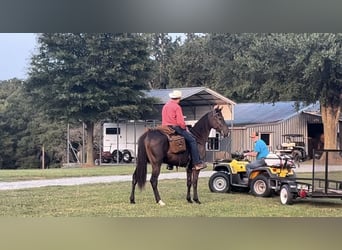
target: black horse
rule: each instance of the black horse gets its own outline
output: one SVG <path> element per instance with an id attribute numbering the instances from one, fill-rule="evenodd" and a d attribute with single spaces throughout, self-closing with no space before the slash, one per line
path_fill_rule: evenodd
<path id="1" fill-rule="evenodd" d="M 191 190 L 191 186 L 193 186 L 193 199 L 195 202 L 201 204 L 198 198 L 197 187 L 199 172 L 199 170 L 192 169 L 192 165 L 188 150 L 182 153 L 174 154 L 169 152 L 169 144 L 167 136 L 157 129 L 147 131 L 138 139 L 138 151 L 135 171 L 134 171 L 132 179 L 132 188 L 130 198 L 130 203 L 135 203 L 135 189 L 136 183 L 141 190 L 143 188 L 146 182 L 147 174 L 147 163 L 152 164 L 152 171 L 150 181 L 154 194 L 156 202 L 160 205 L 165 205 L 165 203 L 161 200 L 157 186 L 158 184 L 158 176 L 159 176 L 162 163 L 174 165 L 183 167 L 187 167 L 187 194 L 186 198 L 189 203 L 192 203 L 190 192 Z M 205 155 L 205 145 L 211 129 L 215 129 L 226 137 L 228 137 L 229 129 L 222 115 L 222 108 L 216 107 L 206 114 L 190 129 L 191 133 L 195 136 L 199 150 L 200 158 L 203 159 Z"/>

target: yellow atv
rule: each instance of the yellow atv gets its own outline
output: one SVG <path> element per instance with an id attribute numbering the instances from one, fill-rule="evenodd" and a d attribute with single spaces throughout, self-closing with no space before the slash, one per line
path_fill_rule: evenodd
<path id="1" fill-rule="evenodd" d="M 265 158 L 266 165 L 252 170 L 248 177 L 246 171 L 246 165 L 250 162 L 240 153 L 236 153 L 232 155 L 232 160 L 223 160 L 214 162 L 213 169 L 216 172 L 209 178 L 209 188 L 211 192 L 226 193 L 239 190 L 250 191 L 254 196 L 266 197 L 271 195 L 280 191 L 280 183 L 282 179 L 295 178 L 295 173 L 293 170 L 295 167 L 293 160 L 288 156 L 281 156 L 274 154 L 270 154 Z"/>

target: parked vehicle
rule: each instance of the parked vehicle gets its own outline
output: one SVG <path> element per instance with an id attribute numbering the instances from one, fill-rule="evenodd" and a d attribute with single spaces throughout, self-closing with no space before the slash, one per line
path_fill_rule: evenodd
<path id="1" fill-rule="evenodd" d="M 246 165 L 250 162 L 240 153 L 232 154 L 232 160 L 223 160 L 214 162 L 213 169 L 215 172 L 209 179 L 209 188 L 212 192 L 223 193 L 227 193 L 234 190 L 251 191 L 252 194 L 256 196 L 265 197 L 269 196 L 279 191 L 278 179 L 289 178 L 294 178 L 296 173 L 292 170 L 295 166 L 293 161 L 288 155 L 282 156 L 274 154 L 269 154 L 267 158 L 265 159 L 266 165 L 252 170 L 248 177 L 246 171 Z"/>
<path id="2" fill-rule="evenodd" d="M 308 155 L 305 149 L 305 145 L 304 136 L 301 134 L 285 134 L 283 135 L 284 139 L 284 142 L 280 145 L 278 146 L 276 151 L 274 151 L 278 154 L 291 156 L 295 162 L 301 162 L 306 160 Z"/>
<path id="3" fill-rule="evenodd" d="M 280 190 L 280 200 L 282 204 L 287 205 L 293 204 L 294 200 L 298 199 L 315 198 L 335 198 L 342 199 L 342 171 L 334 171 L 334 175 L 332 175 L 332 171 L 329 165 L 328 154 L 330 152 L 336 152 L 341 154 L 342 150 L 319 150 L 318 155 L 325 154 L 326 159 L 324 168 L 319 170 L 319 168 L 315 163 L 315 157 L 313 160 L 312 177 L 308 178 L 283 179 L 278 182 Z"/>

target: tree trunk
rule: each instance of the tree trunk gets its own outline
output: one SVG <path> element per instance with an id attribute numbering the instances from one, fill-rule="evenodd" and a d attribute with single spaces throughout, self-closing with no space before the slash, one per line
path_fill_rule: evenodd
<path id="1" fill-rule="evenodd" d="M 337 131 L 339 119 L 340 111 L 340 106 L 332 106 L 334 105 L 327 106 L 321 105 L 321 110 L 322 118 L 324 133 L 324 149 L 338 149 L 337 142 Z M 335 154 L 328 154 L 333 158 L 339 158 L 337 153 Z"/>
<path id="2" fill-rule="evenodd" d="M 95 166 L 94 159 L 93 149 L 94 133 L 94 123 L 90 121 L 86 121 L 88 122 L 85 122 L 86 126 L 86 136 L 87 134 L 86 149 L 87 154 L 86 161 L 86 165 L 87 167 L 91 167 Z"/>
<path id="3" fill-rule="evenodd" d="M 322 118 L 324 133 L 324 148 L 327 149 L 337 149 L 337 130 L 340 111 L 340 107 L 339 106 L 335 107 L 331 106 L 325 106 L 321 105 L 321 110 Z"/>

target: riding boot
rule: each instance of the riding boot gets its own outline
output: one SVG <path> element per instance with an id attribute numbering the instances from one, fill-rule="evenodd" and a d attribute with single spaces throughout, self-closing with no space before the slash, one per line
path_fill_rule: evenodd
<path id="1" fill-rule="evenodd" d="M 200 170 L 205 168 L 208 166 L 203 162 L 199 162 L 201 163 L 195 164 L 193 168 L 196 170 Z"/>

